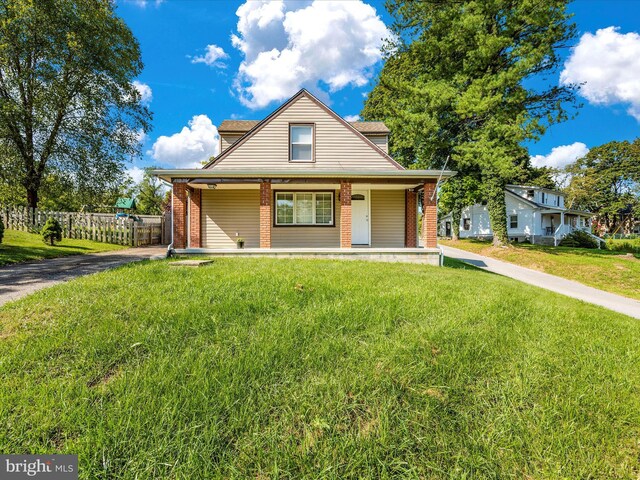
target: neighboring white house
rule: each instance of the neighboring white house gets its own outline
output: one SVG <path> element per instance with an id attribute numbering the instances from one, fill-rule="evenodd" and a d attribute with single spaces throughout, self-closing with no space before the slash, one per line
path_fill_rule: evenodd
<path id="1" fill-rule="evenodd" d="M 590 232 L 592 213 L 566 208 L 564 194 L 558 191 L 533 186 L 513 185 L 507 185 L 505 192 L 505 199 L 507 214 L 507 232 L 510 240 L 519 242 L 526 241 L 533 243 L 555 245 L 565 236 L 577 229 Z M 489 239 L 493 237 L 487 206 L 483 203 L 470 206 L 463 209 L 460 222 L 459 238 L 470 238 Z M 441 236 L 450 237 L 452 233 L 452 214 L 442 216 L 439 232 Z"/>

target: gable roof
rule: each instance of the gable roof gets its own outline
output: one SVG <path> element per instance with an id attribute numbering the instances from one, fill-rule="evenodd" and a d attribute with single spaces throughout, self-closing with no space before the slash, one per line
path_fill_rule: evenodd
<path id="1" fill-rule="evenodd" d="M 237 141 L 223 152 L 216 158 L 205 165 L 202 169 L 208 169 L 213 167 L 240 147 L 249 139 L 301 97 L 306 97 L 331 116 L 350 130 L 358 138 L 387 161 L 398 170 L 403 170 L 405 169 L 388 154 L 370 140 L 362 133 L 356 129 L 353 125 L 346 121 L 305 89 L 302 89 L 264 119 L 255 124 Z M 232 125 L 235 129 L 242 125 L 248 125 L 241 122 L 252 122 L 247 120 L 241 121 L 235 120 L 233 124 L 229 123 L 226 125 Z M 359 123 L 369 123 L 367 122 L 356 122 Z"/>
<path id="2" fill-rule="evenodd" d="M 386 134 L 390 133 L 390 129 L 382 121 L 355 121 L 353 122 L 349 122 L 355 129 L 362 133 L 381 134 Z"/>
<path id="3" fill-rule="evenodd" d="M 543 206 L 516 193 L 512 191 L 507 188 L 505 188 L 505 193 L 509 194 L 514 197 L 519 201 L 521 201 L 530 205 L 534 207 L 539 208 L 543 207 Z"/>
<path id="4" fill-rule="evenodd" d="M 219 133 L 243 134 L 249 131 L 259 123 L 259 120 L 223 120 L 217 129 Z M 386 134 L 391 133 L 389 129 L 383 122 L 375 121 L 357 121 L 353 122 L 348 122 L 351 126 L 361 133 L 370 134 Z"/>
<path id="5" fill-rule="evenodd" d="M 556 189 L 552 189 L 544 187 L 529 185 L 508 184 L 506 185 L 507 189 L 514 188 L 530 189 L 535 190 L 548 192 L 559 195 L 565 195 L 565 193 L 561 191 Z"/>

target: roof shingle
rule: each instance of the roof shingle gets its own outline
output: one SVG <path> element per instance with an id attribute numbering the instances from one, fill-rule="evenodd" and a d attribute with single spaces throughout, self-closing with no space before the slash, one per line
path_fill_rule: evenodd
<path id="1" fill-rule="evenodd" d="M 256 126 L 261 121 L 255 120 L 224 120 L 217 129 L 221 133 L 240 133 L 244 134 Z M 349 122 L 358 132 L 365 134 L 388 134 L 390 131 L 386 125 L 382 122 L 370 121 L 358 121 L 356 122 Z"/>

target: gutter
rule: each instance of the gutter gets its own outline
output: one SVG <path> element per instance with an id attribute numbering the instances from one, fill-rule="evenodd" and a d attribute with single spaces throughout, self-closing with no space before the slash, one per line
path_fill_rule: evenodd
<path id="1" fill-rule="evenodd" d="M 444 179 L 454 176 L 457 172 L 453 171 L 425 170 L 365 171 L 358 171 L 286 170 L 258 171 L 236 170 L 196 169 L 178 169 L 152 170 L 151 174 L 170 182 L 175 179 L 184 179 L 188 180 L 195 179 L 219 178 L 230 179 L 265 179 L 278 178 L 282 179 L 311 178 L 325 179 L 329 178 L 342 179 L 374 179 L 378 178 L 418 180 L 427 178 Z"/>

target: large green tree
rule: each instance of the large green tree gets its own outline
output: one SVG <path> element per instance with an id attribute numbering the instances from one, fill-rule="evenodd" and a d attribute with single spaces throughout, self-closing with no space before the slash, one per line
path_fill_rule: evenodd
<path id="1" fill-rule="evenodd" d="M 564 104 L 575 101 L 572 86 L 558 86 L 555 79 L 547 78 L 559 68 L 558 48 L 565 46 L 575 36 L 575 29 L 566 10 L 568 0 L 463 0 L 447 2 L 432 0 L 417 2 L 406 0 L 389 0 L 386 5 L 394 19 L 395 40 L 388 47 L 387 61 L 362 113 L 364 118 L 384 120 L 392 128 L 391 151 L 405 165 L 411 167 L 440 167 L 446 155 L 450 156 L 450 166 L 465 175 L 479 176 L 483 196 L 487 199 L 496 244 L 507 241 L 504 189 L 505 183 L 527 177 L 528 155 L 522 142 L 539 138 L 548 126 L 568 118 Z M 472 192 L 465 192 L 463 181 L 459 196 L 468 197 Z"/>
<path id="2" fill-rule="evenodd" d="M 90 186 L 96 190 L 114 183 L 122 173 L 124 159 L 139 153 L 138 135 L 149 128 L 150 115 L 132 81 L 142 70 L 139 45 L 128 27 L 114 12 L 114 3 L 110 0 L 0 0 L 0 151 L 7 153 L 0 158 L 0 166 L 13 168 L 16 173 L 14 181 L 24 188 L 27 204 L 36 208 L 44 178 L 51 174 L 63 175 L 76 186 L 83 188 Z"/>
<path id="3" fill-rule="evenodd" d="M 146 168 L 142 179 L 136 188 L 136 209 L 137 213 L 151 215 L 159 215 L 163 213 L 167 188 L 160 179 L 151 174 L 153 167 Z"/>
<path id="4" fill-rule="evenodd" d="M 593 148 L 583 157 L 567 168 L 571 178 L 567 191 L 568 195 L 568 205 L 590 211 L 596 214 L 596 222 L 602 233 L 615 233 L 623 229 L 630 229 L 633 221 L 640 218 L 640 138 L 633 142 L 625 141 L 615 141 Z"/>

